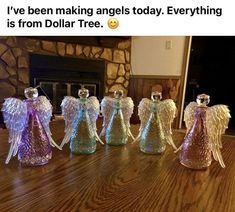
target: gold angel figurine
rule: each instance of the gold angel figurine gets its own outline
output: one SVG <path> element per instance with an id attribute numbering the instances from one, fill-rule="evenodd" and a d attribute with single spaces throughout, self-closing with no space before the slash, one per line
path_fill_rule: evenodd
<path id="1" fill-rule="evenodd" d="M 103 121 L 103 127 L 102 131 L 100 135 L 105 135 L 105 139 L 107 144 L 112 145 L 123 145 L 127 143 L 128 137 L 129 135 L 133 140 L 134 138 L 130 130 L 130 119 L 133 112 L 134 105 L 132 99 L 129 97 L 123 97 L 123 92 L 122 90 L 118 90 L 114 92 L 114 98 L 108 97 L 104 97 L 101 103 L 101 111 L 104 118 Z"/>
<path id="2" fill-rule="evenodd" d="M 161 101 L 162 97 L 161 92 L 152 92 L 151 96 L 151 100 L 144 97 L 139 104 L 138 108 L 138 112 L 141 122 L 138 137 L 134 140 L 140 140 L 140 150 L 145 153 L 152 154 L 158 154 L 164 151 L 166 147 L 166 143 L 170 144 L 175 150 L 176 148 L 172 138 L 172 134 L 171 125 L 176 115 L 176 111 L 177 109 L 175 104 L 172 99 L 168 99 Z"/>
<path id="3" fill-rule="evenodd" d="M 205 94 L 197 95 L 197 102 L 192 102 L 185 108 L 184 115 L 184 120 L 186 125 L 187 131 L 183 144 L 179 147 L 180 153 L 179 157 L 181 164 L 189 168 L 196 169 L 202 169 L 210 166 L 212 160 L 211 151 L 215 160 L 219 162 L 224 169 L 225 165 L 221 153 L 220 149 L 222 148 L 221 138 L 222 134 L 224 134 L 229 122 L 230 115 L 230 111 L 226 105 L 217 105 L 210 107 L 206 107 L 210 100 L 210 96 Z"/>

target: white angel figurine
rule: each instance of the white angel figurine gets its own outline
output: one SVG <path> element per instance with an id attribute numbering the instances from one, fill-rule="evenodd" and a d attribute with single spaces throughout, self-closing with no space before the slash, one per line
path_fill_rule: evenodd
<path id="1" fill-rule="evenodd" d="M 25 89 L 24 94 L 27 99 L 22 101 L 18 99 L 14 98 L 7 98 L 4 103 L 2 110 L 6 126 L 9 130 L 9 139 L 10 147 L 8 155 L 5 163 L 8 164 L 12 156 L 15 156 L 18 152 L 18 159 L 23 165 L 30 166 L 34 166 L 43 165 L 47 163 L 52 156 L 51 146 L 55 146 L 60 149 L 54 141 L 51 136 L 51 132 L 49 128 L 49 124 L 52 114 L 52 106 L 49 101 L 45 96 L 38 96 L 38 92 L 36 88 L 29 87 Z"/>
<path id="2" fill-rule="evenodd" d="M 107 144 L 112 145 L 123 145 L 127 143 L 128 137 L 130 135 L 133 140 L 134 138 L 130 130 L 130 119 L 133 112 L 134 105 L 132 99 L 129 97 L 123 97 L 123 92 L 122 90 L 118 90 L 114 92 L 114 98 L 108 97 L 104 97 L 101 103 L 101 110 L 103 117 L 103 127 L 102 131 L 99 136 L 101 136 L 105 135 L 105 139 Z"/>
<path id="3" fill-rule="evenodd" d="M 99 107 L 100 107 L 98 99 L 94 95 L 88 98 L 89 94 L 89 90 L 88 90 L 83 87 L 78 91 L 79 100 L 70 96 L 66 96 L 63 100 L 61 105 L 62 109 L 62 113 L 64 117 L 65 121 L 65 136 L 60 146 L 62 148 L 64 144 L 70 141 L 70 149 L 72 153 L 77 154 L 90 154 L 96 151 L 96 143 L 97 139 L 102 145 L 103 143 L 97 134 L 96 121 L 98 117 L 99 113 Z"/>
<path id="4" fill-rule="evenodd" d="M 172 99 L 168 99 L 161 101 L 162 95 L 160 92 L 152 92 L 151 96 L 151 100 L 144 97 L 139 104 L 138 108 L 138 112 L 141 122 L 139 133 L 135 141 L 140 139 L 140 150 L 145 153 L 152 154 L 158 154 L 164 152 L 166 147 L 166 143 L 170 144 L 175 150 L 176 148 L 172 138 L 172 134 L 171 125 L 176 115 L 176 111 L 177 109 L 175 104 Z"/>
<path id="5" fill-rule="evenodd" d="M 209 96 L 205 94 L 197 95 L 197 102 L 192 102 L 185 108 L 184 115 L 184 120 L 186 125 L 187 131 L 183 144 L 179 147 L 180 153 L 179 157 L 181 164 L 189 168 L 196 169 L 202 169 L 210 166 L 212 160 L 211 155 L 212 151 L 215 160 L 218 161 L 223 168 L 225 167 L 224 161 L 223 161 L 220 149 L 222 148 L 221 137 L 225 132 L 228 126 L 230 115 L 229 108 L 225 105 L 217 105 L 210 107 L 206 107 L 210 100 Z"/>

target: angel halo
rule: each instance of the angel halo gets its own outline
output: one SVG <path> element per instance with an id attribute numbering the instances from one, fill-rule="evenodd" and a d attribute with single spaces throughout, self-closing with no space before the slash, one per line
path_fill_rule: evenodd
<path id="1" fill-rule="evenodd" d="M 133 140 L 134 138 L 130 130 L 130 119 L 133 112 L 134 105 L 132 99 L 129 97 L 123 97 L 123 91 L 121 90 L 117 90 L 115 91 L 114 92 L 114 98 L 108 96 L 104 97 L 101 103 L 101 112 L 103 116 L 103 128 L 100 134 L 100 136 L 101 136 L 105 135 L 105 139 L 107 144 L 116 146 L 121 145 L 125 145 L 127 142 L 129 135 Z"/>
<path id="2" fill-rule="evenodd" d="M 225 105 L 217 105 L 210 107 L 207 106 L 210 100 L 210 96 L 205 94 L 199 94 L 197 98 L 196 102 L 189 103 L 184 112 L 184 120 L 186 125 L 187 131 L 186 135 L 182 144 L 179 149 L 180 151 L 179 158 L 181 164 L 189 168 L 196 169 L 203 169 L 210 166 L 212 160 L 211 155 L 211 151 L 215 160 L 219 162 L 224 169 L 225 165 L 220 150 L 222 147 L 221 137 L 225 132 L 228 126 L 230 115 L 229 108 Z"/>
<path id="3" fill-rule="evenodd" d="M 4 103 L 2 110 L 6 126 L 9 130 L 9 139 L 10 147 L 7 158 L 5 163 L 8 164 L 12 156 L 15 156 L 18 152 L 18 160 L 24 165 L 28 166 L 32 166 L 43 165 L 47 163 L 52 156 L 51 146 L 55 146 L 60 149 L 51 137 L 51 133 L 49 128 L 49 124 L 52 114 L 52 107 L 48 99 L 44 96 L 38 96 L 38 89 L 30 87 L 25 89 L 24 94 L 27 99 L 22 101 L 18 99 L 14 98 L 7 98 Z"/>
<path id="4" fill-rule="evenodd" d="M 135 141 L 140 140 L 140 150 L 145 153 L 150 154 L 159 154 L 165 151 L 166 143 L 170 144 L 175 150 L 176 148 L 171 135 L 172 133 L 171 129 L 171 125 L 175 117 L 176 113 L 176 105 L 172 99 L 168 99 L 161 101 L 162 97 L 161 92 L 156 91 L 151 93 L 151 99 L 143 98 L 139 104 L 138 108 L 138 112 L 141 122 L 139 133 Z"/>
<path id="5" fill-rule="evenodd" d="M 96 140 L 98 140 L 102 145 L 103 143 L 97 134 L 96 121 L 98 117 L 99 113 L 99 107 L 100 107 L 98 99 L 94 96 L 89 97 L 89 90 L 82 87 L 78 92 L 79 100 L 71 96 L 66 96 L 63 100 L 61 105 L 62 109 L 62 113 L 64 117 L 65 121 L 65 135 L 63 140 L 60 146 L 61 148 L 70 141 L 70 149 L 72 153 L 77 154 L 90 154 L 96 152 Z"/>

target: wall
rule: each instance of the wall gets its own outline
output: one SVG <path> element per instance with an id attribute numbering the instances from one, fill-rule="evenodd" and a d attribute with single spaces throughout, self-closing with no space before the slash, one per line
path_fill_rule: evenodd
<path id="1" fill-rule="evenodd" d="M 161 75 L 180 76 L 182 72 L 183 59 L 184 55 L 185 42 L 186 36 L 153 36 L 155 37 L 148 36 L 145 37 L 132 37 L 132 47 L 131 59 L 132 69 L 133 75 Z M 172 49 L 166 49 L 166 41 L 172 41 Z"/>
<path id="2" fill-rule="evenodd" d="M 132 37 L 131 54 L 131 62 L 132 72 L 129 90 L 129 94 L 133 99 L 135 105 L 138 105 L 142 98 L 150 98 L 152 91 L 158 91 L 162 92 L 163 99 L 167 99 L 169 98 L 174 100 L 178 109 L 178 113 L 175 122 L 174 127 L 178 128 L 180 122 L 181 106 L 182 102 L 183 86 L 184 77 L 185 61 L 185 52 L 187 48 L 188 42 L 187 37 L 183 36 L 147 36 L 145 37 Z M 139 121 L 137 108 L 136 107 L 134 113 L 132 117 L 132 123 L 138 123 Z M 167 41 L 171 41 L 170 48 L 167 48 Z"/>

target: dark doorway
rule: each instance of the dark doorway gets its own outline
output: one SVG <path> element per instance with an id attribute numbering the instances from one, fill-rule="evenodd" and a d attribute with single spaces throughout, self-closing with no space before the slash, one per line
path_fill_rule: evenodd
<path id="1" fill-rule="evenodd" d="M 235 113 L 235 97 L 234 92 L 235 80 L 234 76 L 235 66 L 235 37 L 209 36 L 197 36 L 192 38 L 192 42 L 190 59 L 188 72 L 187 87 L 186 91 L 185 106 L 191 101 L 195 101 L 196 95 L 203 93 L 210 95 L 211 101 L 209 105 L 220 104 L 224 104 L 228 105 L 231 112 L 232 119 L 230 119 L 228 134 L 229 133 L 235 134 Z"/>

